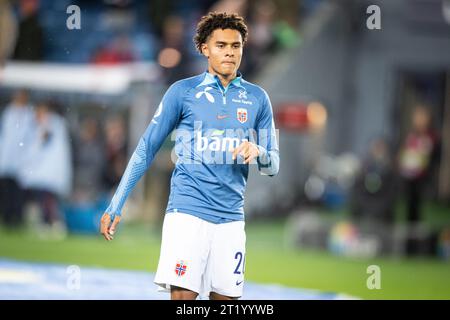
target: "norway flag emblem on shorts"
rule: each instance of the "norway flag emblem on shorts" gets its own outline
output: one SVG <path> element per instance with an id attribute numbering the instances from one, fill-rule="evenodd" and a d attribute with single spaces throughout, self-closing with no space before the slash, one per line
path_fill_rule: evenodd
<path id="1" fill-rule="evenodd" d="M 237 118 L 240 123 L 245 123 L 247 120 L 247 109 L 243 108 L 237 108 Z"/>
<path id="2" fill-rule="evenodd" d="M 183 261 L 179 261 L 176 265 L 175 272 L 179 277 L 182 276 L 186 273 L 187 268 L 186 263 L 185 265 Z"/>

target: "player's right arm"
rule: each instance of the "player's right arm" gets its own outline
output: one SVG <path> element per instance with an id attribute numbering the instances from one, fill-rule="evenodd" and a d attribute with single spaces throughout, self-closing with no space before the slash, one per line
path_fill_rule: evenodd
<path id="1" fill-rule="evenodd" d="M 139 180 L 150 166 L 157 152 L 169 133 L 177 126 L 182 114 L 181 104 L 176 83 L 168 89 L 145 132 L 141 137 L 136 148 L 129 161 L 116 191 L 109 205 L 101 219 L 101 232 L 106 240 L 112 240 L 112 235 L 121 217 L 121 212 L 127 198 Z"/>

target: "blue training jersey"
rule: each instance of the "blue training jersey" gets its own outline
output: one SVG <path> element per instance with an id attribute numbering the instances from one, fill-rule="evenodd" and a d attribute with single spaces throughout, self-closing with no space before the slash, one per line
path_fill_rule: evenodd
<path id="1" fill-rule="evenodd" d="M 170 193 L 166 212 L 178 212 L 190 214 L 210 222 L 217 223 L 244 220 L 244 194 L 249 168 L 249 164 L 243 164 L 244 159 L 240 156 L 233 160 L 231 150 L 247 140 L 258 145 L 259 153 L 256 163 L 261 174 L 272 176 L 277 175 L 279 168 L 279 152 L 271 104 L 268 95 L 262 88 L 243 79 L 240 73 L 225 89 L 217 76 L 205 72 L 199 75 L 178 81 L 167 90 L 150 123 L 140 140 L 129 162 L 110 204 L 106 210 L 112 217 L 119 215 L 128 196 L 138 181 L 150 166 L 157 152 L 168 135 L 173 131 L 171 136 L 174 141 L 177 160 L 171 179 Z"/>

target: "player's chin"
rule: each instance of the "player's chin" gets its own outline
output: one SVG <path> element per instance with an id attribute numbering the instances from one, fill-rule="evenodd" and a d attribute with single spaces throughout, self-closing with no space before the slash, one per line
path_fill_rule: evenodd
<path id="1" fill-rule="evenodd" d="M 222 64 L 221 67 L 222 74 L 227 75 L 231 75 L 235 73 L 236 69 L 236 66 L 237 65 L 229 63 L 231 64 L 226 63 L 228 64 Z"/>

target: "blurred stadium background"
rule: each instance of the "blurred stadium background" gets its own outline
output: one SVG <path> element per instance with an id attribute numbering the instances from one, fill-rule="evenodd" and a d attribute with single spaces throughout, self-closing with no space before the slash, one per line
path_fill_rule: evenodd
<path id="1" fill-rule="evenodd" d="M 148 172 L 126 204 L 124 219 L 116 240 L 108 244 L 97 234 L 99 218 L 106 207 L 140 135 L 144 131 L 168 85 L 182 78 L 205 71 L 205 60 L 196 53 L 192 40 L 197 20 L 210 10 L 238 12 L 247 19 L 250 34 L 241 69 L 244 77 L 265 87 L 271 98 L 279 131 L 281 171 L 273 180 L 251 173 L 246 194 L 247 243 L 246 278 L 249 284 L 244 298 L 271 299 L 337 299 L 341 298 L 386 299 L 450 299 L 450 0 L 220 0 L 179 1 L 173 0 L 106 0 L 100 1 L 0 0 L 0 299 L 133 298 L 163 299 L 169 296 L 155 295 L 150 277 L 157 267 L 162 219 L 167 200 L 173 143 L 168 138 Z M 366 11 L 371 4 L 381 8 L 381 29 L 368 29 L 367 20 L 375 13 Z M 70 291 L 71 266 L 81 268 L 81 291 Z M 80 29 L 69 29 L 76 12 L 71 5 L 80 7 Z M 373 279 L 372 266 L 379 266 L 379 283 Z"/>

